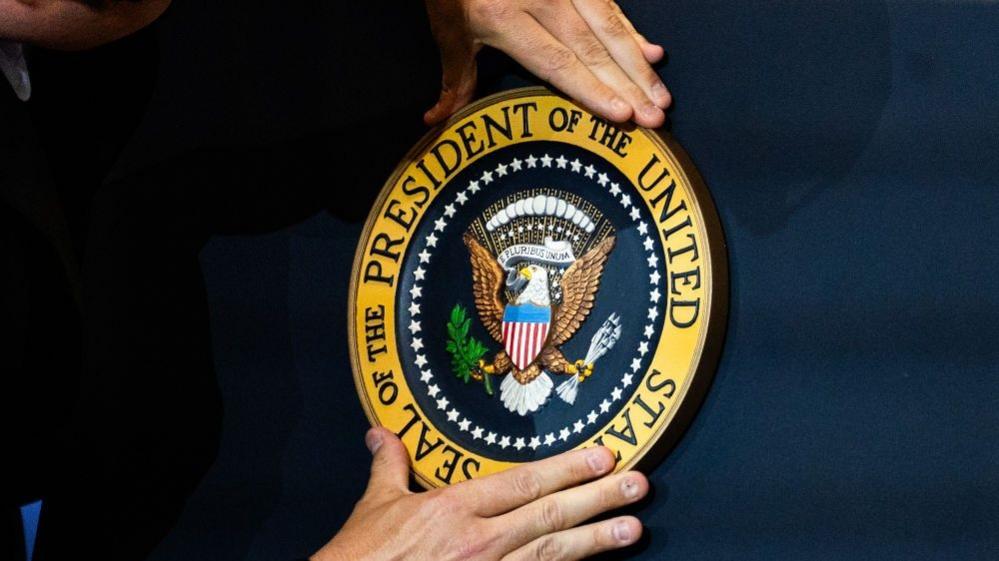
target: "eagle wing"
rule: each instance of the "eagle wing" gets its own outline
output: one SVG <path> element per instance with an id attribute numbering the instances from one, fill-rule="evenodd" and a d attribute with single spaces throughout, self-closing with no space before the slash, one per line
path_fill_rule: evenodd
<path id="1" fill-rule="evenodd" d="M 562 293 L 562 304 L 555 315 L 549 344 L 560 345 L 569 340 L 584 321 L 592 309 L 605 263 L 615 243 L 614 236 L 608 236 L 583 256 L 575 261 L 564 273 L 561 281 Z"/>
<path id="2" fill-rule="evenodd" d="M 471 234 L 466 233 L 463 239 L 469 250 L 472 271 L 474 300 L 481 321 L 488 332 L 497 341 L 502 343 L 502 320 L 505 309 L 501 296 L 504 278 L 504 271 L 500 265 L 485 247 L 480 244 Z"/>

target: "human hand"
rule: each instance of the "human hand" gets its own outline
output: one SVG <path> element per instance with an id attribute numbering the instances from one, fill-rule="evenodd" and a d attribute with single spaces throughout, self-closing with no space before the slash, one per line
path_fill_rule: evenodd
<path id="1" fill-rule="evenodd" d="M 612 452 L 603 447 L 572 451 L 498 474 L 423 493 L 409 492 L 409 456 L 401 441 L 385 428 L 372 428 L 366 436 L 367 446 L 375 452 L 367 490 L 340 532 L 312 557 L 312 561 L 426 560 L 574 560 L 634 543 L 641 536 L 642 525 L 635 517 L 625 516 L 575 527 L 596 515 L 638 501 L 648 492 L 648 480 L 637 471 L 610 475 L 615 462 Z"/>
<path id="2" fill-rule="evenodd" d="M 615 122 L 633 120 L 639 125 L 654 128 L 662 125 L 665 119 L 664 110 L 671 102 L 670 94 L 650 65 L 663 58 L 663 48 L 650 43 L 638 32 L 612 0 L 425 0 L 432 30 L 440 48 L 443 72 L 440 100 L 423 116 L 427 124 L 438 124 L 470 101 L 474 94 L 477 72 L 476 56 L 483 46 L 491 46 L 507 54 L 537 76 L 548 82 L 602 117 Z"/>

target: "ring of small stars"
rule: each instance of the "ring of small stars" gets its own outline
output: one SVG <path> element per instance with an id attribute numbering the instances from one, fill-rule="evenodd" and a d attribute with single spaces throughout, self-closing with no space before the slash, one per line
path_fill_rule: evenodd
<path id="1" fill-rule="evenodd" d="M 572 434 L 578 434 L 609 411 L 612 405 L 623 397 L 624 391 L 632 385 L 645 355 L 650 352 L 650 345 L 654 330 L 654 323 L 659 314 L 659 303 L 663 298 L 660 288 L 659 258 L 655 253 L 655 246 L 647 222 L 641 219 L 641 213 L 628 194 L 623 192 L 619 184 L 611 181 L 605 173 L 601 173 L 592 165 L 584 165 L 577 159 L 569 160 L 560 154 L 555 158 L 546 153 L 540 156 L 530 155 L 524 159 L 515 158 L 486 171 L 458 192 L 454 201 L 445 206 L 444 216 L 434 222 L 434 230 L 426 237 L 421 251 L 417 254 L 420 264 L 413 272 L 414 282 L 410 290 L 410 304 L 408 308 L 412 319 L 407 327 L 411 337 L 410 346 L 417 354 L 415 364 L 420 370 L 420 379 L 429 397 L 459 431 L 470 434 L 473 440 L 482 440 L 485 444 L 505 449 L 512 446 L 519 451 L 526 447 L 536 450 L 568 441 Z M 622 376 L 620 382 L 598 406 L 568 425 L 544 435 L 524 436 L 501 434 L 483 429 L 451 403 L 434 380 L 435 374 L 429 369 L 429 361 L 423 353 L 424 344 L 421 336 L 421 323 L 417 317 L 421 314 L 422 289 L 420 284 L 425 278 L 426 270 L 422 267 L 430 262 L 439 240 L 438 235 L 447 228 L 447 220 L 456 214 L 456 209 L 493 182 L 520 171 L 539 167 L 565 169 L 593 181 L 606 190 L 625 208 L 642 238 L 643 248 L 647 254 L 648 276 L 650 288 L 646 323 L 642 336 L 628 370 Z"/>

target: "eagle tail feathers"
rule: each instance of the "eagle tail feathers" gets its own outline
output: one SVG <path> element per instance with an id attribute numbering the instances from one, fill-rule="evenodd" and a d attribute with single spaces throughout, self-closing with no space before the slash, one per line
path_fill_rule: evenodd
<path id="1" fill-rule="evenodd" d="M 546 372 L 542 371 L 538 376 L 526 384 L 520 384 L 512 374 L 506 376 L 501 384 L 500 393 L 501 401 L 508 410 L 523 416 L 536 411 L 547 402 L 553 387 L 553 382 Z"/>

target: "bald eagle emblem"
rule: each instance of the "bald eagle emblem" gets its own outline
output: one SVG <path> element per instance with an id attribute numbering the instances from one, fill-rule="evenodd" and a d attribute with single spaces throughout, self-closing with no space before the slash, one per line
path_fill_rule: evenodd
<path id="1" fill-rule="evenodd" d="M 505 376 L 500 386 L 500 399 L 507 409 L 522 416 L 536 411 L 547 402 L 554 388 L 553 376 L 569 377 L 557 390 L 560 397 L 570 404 L 574 401 L 577 385 L 594 373 L 594 361 L 611 347 L 620 335 L 619 318 L 613 313 L 597 331 L 585 358 L 569 360 L 560 348 L 576 334 L 593 310 L 605 265 L 615 245 L 613 229 L 594 207 L 577 197 L 545 191 L 539 194 L 498 205 L 489 219 L 475 222 L 462 237 L 470 258 L 473 297 L 478 316 L 484 328 L 502 347 L 490 360 L 479 359 L 472 375 L 476 377 Z"/>

